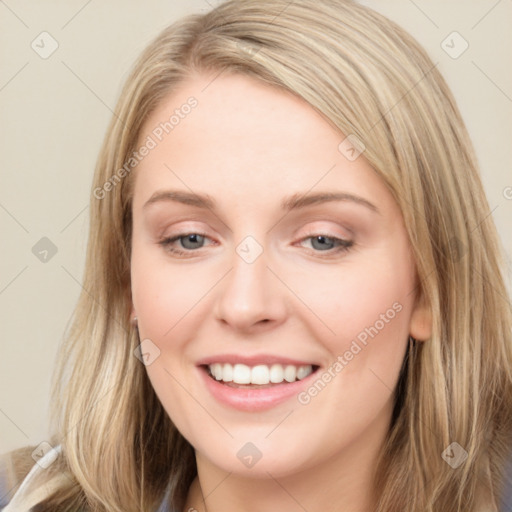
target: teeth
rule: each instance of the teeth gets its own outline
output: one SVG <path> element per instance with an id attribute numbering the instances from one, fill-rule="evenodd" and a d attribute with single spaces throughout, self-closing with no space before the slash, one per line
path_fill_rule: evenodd
<path id="1" fill-rule="evenodd" d="M 252 368 L 251 371 L 251 384 L 268 384 L 270 380 L 270 371 L 267 365 L 260 365 Z"/>
<path id="2" fill-rule="evenodd" d="M 292 366 L 293 365 L 289 365 L 285 367 L 284 372 L 284 379 L 288 382 L 293 382 L 296 380 L 297 372 L 296 367 Z"/>
<path id="3" fill-rule="evenodd" d="M 241 364 L 235 364 L 233 368 L 233 382 L 241 384 L 251 384 L 251 368 L 245 365 Z M 223 371 L 223 366 L 222 369 Z M 224 379 L 219 379 L 222 380 Z"/>
<path id="4" fill-rule="evenodd" d="M 234 373 L 232 365 L 225 365 L 223 366 L 219 364 L 220 369 L 221 367 L 220 378 L 225 382 L 231 382 L 233 381 Z"/>
<path id="5" fill-rule="evenodd" d="M 270 369 L 270 382 L 275 383 L 281 383 L 284 379 L 284 371 L 283 366 L 278 364 L 274 364 Z"/>
<path id="6" fill-rule="evenodd" d="M 242 364 L 238 364 L 232 365 L 228 363 L 216 363 L 209 366 L 210 373 L 216 380 L 226 382 L 232 382 L 238 384 L 246 384 L 265 385 L 271 383 L 278 384 L 284 381 L 291 383 L 297 380 L 301 380 L 311 374 L 313 370 L 312 365 L 303 365 L 301 366 L 274 364 L 270 367 L 266 365 L 259 365 L 252 367 Z"/>
<path id="7" fill-rule="evenodd" d="M 217 380 L 221 380 L 223 376 L 223 369 L 221 364 L 214 364 L 210 369 L 212 373 L 212 374 Z"/>
<path id="8" fill-rule="evenodd" d="M 301 380 L 306 377 L 311 373 L 308 366 L 300 366 L 297 370 L 297 379 L 300 380 Z"/>

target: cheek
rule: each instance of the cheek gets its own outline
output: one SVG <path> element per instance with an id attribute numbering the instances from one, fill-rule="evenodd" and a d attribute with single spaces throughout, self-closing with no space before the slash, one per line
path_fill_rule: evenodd
<path id="1" fill-rule="evenodd" d="M 194 431 L 194 425 L 204 420 L 202 412 L 183 389 L 195 394 L 195 383 L 190 372 L 191 359 L 188 354 L 188 349 L 201 317 L 209 314 L 205 299 L 209 289 L 219 280 L 211 273 L 203 273 L 191 269 L 180 269 L 166 261 L 165 255 L 160 255 L 153 251 L 145 250 L 134 244 L 131 263 L 132 291 L 133 302 L 138 319 L 139 340 L 149 340 L 158 348 L 158 355 L 151 364 L 145 367 L 154 390 L 162 404 L 180 431 L 186 433 Z"/>
<path id="2" fill-rule="evenodd" d="M 132 294 L 134 306 L 138 317 L 139 333 L 141 337 L 152 339 L 158 345 L 166 339 L 172 338 L 179 342 L 174 334 L 182 319 L 193 312 L 218 278 L 214 275 L 196 270 L 192 270 L 192 266 L 178 269 L 177 265 L 169 265 L 164 252 L 158 255 L 158 251 L 149 251 L 140 249 L 135 245 L 133 249 L 131 264 Z"/>
<path id="3" fill-rule="evenodd" d="M 382 259 L 379 263 L 351 265 L 319 269 L 313 273 L 302 273 L 297 281 L 297 294 L 324 325 L 322 338 L 329 339 L 327 335 L 331 330 L 331 338 L 343 337 L 341 338 L 353 337 L 366 328 L 378 322 L 382 315 L 392 318 L 394 324 L 408 322 L 407 314 L 396 314 L 398 308 L 409 312 L 413 297 L 412 290 L 414 281 L 411 272 L 397 264 L 388 266 Z"/>
<path id="4" fill-rule="evenodd" d="M 311 336 L 322 343 L 329 353 L 330 359 L 318 378 L 298 398 L 311 420 L 311 429 L 320 424 L 333 424 L 344 430 L 349 437 L 363 431 L 374 422 L 384 408 L 391 413 L 391 402 L 407 346 L 413 294 L 411 292 L 413 276 L 408 265 L 397 265 L 396 260 L 380 258 L 378 262 L 350 266 L 350 271 L 341 268 L 324 276 L 323 286 L 312 286 L 316 280 L 302 280 L 301 294 L 305 301 L 322 321 L 311 322 L 312 331 Z"/>
<path id="5" fill-rule="evenodd" d="M 312 339 L 320 340 L 331 356 L 328 365 L 338 360 L 343 368 L 338 365 L 336 375 L 343 373 L 343 385 L 351 387 L 359 395 L 366 382 L 369 390 L 376 381 L 376 374 L 392 388 L 399 371 L 407 344 L 414 297 L 414 272 L 409 260 L 396 244 L 394 252 L 385 251 L 374 253 L 372 257 L 343 262 L 339 265 L 319 269 L 315 274 L 303 273 L 297 281 L 297 294 L 314 314 L 309 324 Z"/>

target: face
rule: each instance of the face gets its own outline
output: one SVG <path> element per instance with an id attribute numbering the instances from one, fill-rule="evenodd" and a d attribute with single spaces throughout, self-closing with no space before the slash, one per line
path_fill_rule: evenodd
<path id="1" fill-rule="evenodd" d="M 246 76 L 222 74 L 212 81 L 212 76 L 197 75 L 182 84 L 152 113 L 140 135 L 139 145 L 152 146 L 134 171 L 133 234 L 131 269 L 133 308 L 138 320 L 139 334 L 148 355 L 146 370 L 156 393 L 175 425 L 194 447 L 199 460 L 226 471 L 254 475 L 285 476 L 335 461 L 365 461 L 381 444 L 390 422 L 394 390 L 410 334 L 418 339 L 428 338 L 427 313 L 416 304 L 414 264 L 400 211 L 386 187 L 362 155 L 353 160 L 340 144 L 345 138 L 302 100 Z"/>

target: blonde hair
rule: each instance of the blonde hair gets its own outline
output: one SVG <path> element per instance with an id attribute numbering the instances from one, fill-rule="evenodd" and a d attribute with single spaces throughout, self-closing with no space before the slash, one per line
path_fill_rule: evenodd
<path id="1" fill-rule="evenodd" d="M 375 485 L 378 512 L 415 511 L 471 512 L 498 511 L 506 458 L 512 443 L 512 318 L 501 271 L 500 247 L 478 172 L 472 146 L 454 99 L 437 68 L 416 41 L 401 28 L 370 9 L 349 0 L 230 0 L 205 15 L 191 15 L 165 29 L 140 56 L 123 90 L 99 157 L 93 187 L 99 189 L 124 165 L 136 147 L 142 125 L 152 111 L 180 83 L 197 71 L 242 73 L 303 98 L 340 132 L 340 140 L 350 133 L 365 144 L 364 156 L 389 188 L 401 210 L 417 264 L 418 300 L 425 301 L 432 313 L 433 333 L 428 341 L 411 343 L 397 390 L 393 420 L 380 458 Z M 132 353 L 140 342 L 129 322 L 131 304 L 130 278 L 131 198 L 135 170 L 117 183 L 101 200 L 92 194 L 90 233 L 82 292 L 67 339 L 61 351 L 53 392 L 54 444 L 62 444 L 62 455 L 44 472 L 44 480 L 60 479 L 58 492 L 47 498 L 36 510 L 78 510 L 120 512 L 156 509 L 170 481 L 170 503 L 180 511 L 196 469 L 193 449 L 175 428 L 152 389 L 144 367 Z M 442 452 L 455 441 L 467 452 L 467 460 L 455 470 L 443 460 Z M 28 460 L 27 451 L 16 454 L 16 461 Z"/>

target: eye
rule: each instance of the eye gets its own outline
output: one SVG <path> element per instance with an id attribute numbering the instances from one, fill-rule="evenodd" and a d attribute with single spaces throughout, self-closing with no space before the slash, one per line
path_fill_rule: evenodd
<path id="1" fill-rule="evenodd" d="M 329 254 L 342 252 L 347 251 L 354 245 L 353 241 L 342 239 L 337 237 L 329 236 L 322 234 L 313 234 L 301 240 L 302 243 L 309 240 L 311 241 L 311 246 L 315 252 L 328 252 Z"/>
<path id="2" fill-rule="evenodd" d="M 205 240 L 209 239 L 206 235 L 198 233 L 185 233 L 172 237 L 163 239 L 158 243 L 161 245 L 168 251 L 174 254 L 182 255 L 195 251 L 193 250 L 201 249 L 204 245 Z M 176 246 L 176 242 L 180 242 L 181 248 Z"/>
<path id="3" fill-rule="evenodd" d="M 205 234 L 197 233 L 184 233 L 171 237 L 165 238 L 158 243 L 164 247 L 166 251 L 179 256 L 184 255 L 189 255 L 205 246 L 205 241 L 210 239 Z M 314 234 L 306 237 L 300 241 L 301 245 L 307 241 L 311 241 L 311 247 L 314 253 L 327 253 L 326 256 L 336 254 L 347 251 L 354 245 L 353 241 L 343 239 L 322 234 Z"/>

